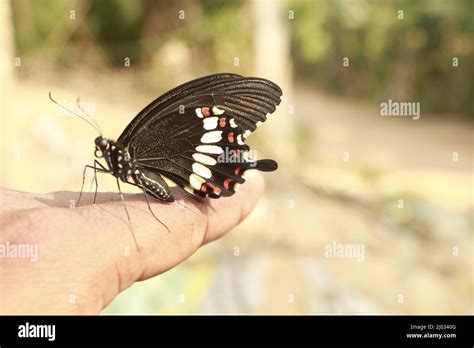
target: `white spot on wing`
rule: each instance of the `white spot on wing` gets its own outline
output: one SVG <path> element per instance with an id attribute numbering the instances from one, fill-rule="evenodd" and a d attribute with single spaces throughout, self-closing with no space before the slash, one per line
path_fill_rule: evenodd
<path id="1" fill-rule="evenodd" d="M 222 131 L 211 131 L 213 132 L 208 132 L 203 135 L 200 140 L 201 142 L 206 144 L 209 143 L 214 143 L 219 142 L 222 138 Z"/>
<path id="2" fill-rule="evenodd" d="M 198 153 L 194 153 L 192 156 L 194 160 L 195 160 L 204 164 L 211 165 L 215 165 L 217 162 L 214 158 L 209 156 Z"/>
<path id="3" fill-rule="evenodd" d="M 204 153 L 215 154 L 220 154 L 224 152 L 224 151 L 220 146 L 212 145 L 200 145 L 196 147 L 196 151 Z"/>
<path id="4" fill-rule="evenodd" d="M 203 165 L 199 163 L 193 163 L 192 168 L 194 173 L 200 176 L 208 179 L 211 178 L 212 174 L 211 170 Z"/>
<path id="5" fill-rule="evenodd" d="M 232 128 L 236 128 L 238 125 L 236 123 L 234 118 L 233 118 L 229 121 L 229 125 L 230 124 Z"/>
<path id="6" fill-rule="evenodd" d="M 213 114 L 216 115 L 220 115 L 224 113 L 225 111 L 220 109 L 215 106 L 212 109 Z"/>
<path id="7" fill-rule="evenodd" d="M 243 139 L 242 141 L 242 136 L 240 133 L 237 137 L 237 141 L 239 145 L 243 145 L 244 143 Z"/>
<path id="8" fill-rule="evenodd" d="M 203 118 L 204 117 L 202 113 L 201 108 L 196 108 L 195 111 L 196 115 L 200 118 Z"/>
<path id="9" fill-rule="evenodd" d="M 204 118 L 203 123 L 203 125 L 204 129 L 208 130 L 212 130 L 216 128 L 217 128 L 218 118 L 219 117 L 207 117 L 209 118 Z"/>
<path id="10" fill-rule="evenodd" d="M 244 138 L 247 138 L 251 133 L 251 131 L 250 130 L 246 130 L 243 135 Z"/>
<path id="11" fill-rule="evenodd" d="M 262 124 L 262 122 L 261 121 L 257 121 L 256 123 L 256 127 L 260 127 Z"/>
<path id="12" fill-rule="evenodd" d="M 189 178 L 190 185 L 194 188 L 198 190 L 201 188 L 202 184 L 206 182 L 203 178 L 195 174 L 191 174 Z"/>
<path id="13" fill-rule="evenodd" d="M 162 175 L 163 180 L 164 180 L 169 187 L 174 187 L 178 185 L 172 180 Z"/>
<path id="14" fill-rule="evenodd" d="M 194 190 L 190 187 L 189 186 L 185 186 L 184 189 L 185 191 L 191 194 L 194 194 Z"/>

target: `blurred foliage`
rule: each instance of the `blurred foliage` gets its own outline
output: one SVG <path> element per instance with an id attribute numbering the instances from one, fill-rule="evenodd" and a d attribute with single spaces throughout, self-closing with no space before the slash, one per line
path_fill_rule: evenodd
<path id="1" fill-rule="evenodd" d="M 74 22 L 68 19 L 68 10 L 73 7 L 75 0 L 67 0 L 59 2 L 55 0 L 43 0 L 34 2 L 30 0 L 11 0 L 15 35 L 16 51 L 19 56 L 31 56 L 32 54 L 36 57 L 47 59 L 55 58 L 59 60 L 62 57 L 67 58 L 71 56 L 71 51 L 74 47 L 64 45 L 63 37 L 71 33 L 74 29 Z"/>
<path id="2" fill-rule="evenodd" d="M 141 1 L 117 0 L 91 1 L 87 19 L 91 26 L 91 30 L 94 36 L 105 51 L 112 63 L 122 63 L 124 55 L 134 57 L 140 57 L 141 49 L 140 41 L 141 31 L 146 12 L 146 3 Z"/>
<path id="3" fill-rule="evenodd" d="M 336 0 L 317 0 L 313 1 L 287 1 L 287 11 L 294 11 L 293 42 L 294 66 L 296 76 L 312 84 L 317 84 L 338 93 L 379 100 L 388 98 L 421 102 L 423 111 L 448 112 L 472 115 L 474 108 L 474 90 L 472 78 L 467 78 L 474 75 L 474 22 L 471 17 L 474 12 L 474 2 L 469 0 L 446 1 L 442 0 L 409 1 L 405 0 L 383 1 L 357 0 L 352 1 Z M 459 68 L 452 67 L 453 56 L 459 58 Z M 349 67 L 343 67 L 343 57 L 349 58 Z"/>
<path id="4" fill-rule="evenodd" d="M 373 1 L 369 0 L 329 0 L 289 1 L 282 0 L 282 15 L 287 16 L 292 10 L 295 18 L 288 21 L 291 37 L 293 67 L 297 80 L 340 94 L 376 100 L 389 99 L 421 102 L 423 112 L 448 112 L 470 116 L 474 107 L 474 91 L 472 77 L 474 73 L 474 2 L 470 0 L 445 1 L 441 0 L 410 1 L 406 0 Z M 149 87 L 156 87 L 178 72 L 193 74 L 192 68 L 212 72 L 233 70 L 232 59 L 238 56 L 241 62 L 240 73 L 251 71 L 252 53 L 252 18 L 248 0 L 204 0 L 200 1 L 144 0 L 12 0 L 17 54 L 37 57 L 71 67 L 78 61 L 91 66 L 123 66 L 125 56 L 150 71 Z M 452 67 L 452 57 L 459 57 L 459 67 Z M 167 64 L 167 59 L 173 61 L 177 49 L 176 65 Z M 343 67 L 342 60 L 349 57 L 349 67 Z M 70 10 L 76 11 L 76 19 L 70 19 Z M 186 18 L 179 18 L 180 11 L 184 9 Z M 403 19 L 399 19 L 399 10 L 403 10 Z"/>

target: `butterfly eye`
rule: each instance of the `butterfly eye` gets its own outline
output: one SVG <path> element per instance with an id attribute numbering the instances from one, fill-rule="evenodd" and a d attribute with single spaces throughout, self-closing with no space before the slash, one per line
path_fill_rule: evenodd
<path id="1" fill-rule="evenodd" d="M 101 139 L 100 144 L 101 147 L 106 147 L 108 142 L 106 139 Z"/>

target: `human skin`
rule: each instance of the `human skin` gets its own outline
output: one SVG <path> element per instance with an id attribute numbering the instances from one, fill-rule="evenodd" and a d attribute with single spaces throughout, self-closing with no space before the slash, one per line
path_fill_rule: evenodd
<path id="1" fill-rule="evenodd" d="M 34 262 L 27 258 L 0 258 L 0 314 L 98 314 L 121 292 L 137 281 L 146 280 L 169 270 L 186 259 L 202 246 L 222 236 L 242 221 L 253 209 L 264 189 L 264 181 L 256 171 L 248 171 L 245 176 L 246 181 L 232 197 L 200 201 L 175 191 L 176 201 L 172 203 L 150 202 L 154 213 L 168 227 L 170 232 L 156 220 L 149 211 L 143 194 L 124 194 L 132 226 L 129 226 L 123 203 L 117 193 L 98 193 L 96 204 L 92 204 L 93 194 L 85 194 L 80 207 L 70 208 L 71 203 L 78 197 L 78 192 L 56 192 L 42 195 L 0 188 L 0 244 L 36 244 L 38 248 L 38 260 Z"/>

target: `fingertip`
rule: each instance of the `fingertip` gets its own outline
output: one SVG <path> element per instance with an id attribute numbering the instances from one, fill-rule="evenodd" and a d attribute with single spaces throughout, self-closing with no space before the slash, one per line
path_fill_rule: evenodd
<path id="1" fill-rule="evenodd" d="M 265 183 L 262 174 L 257 170 L 248 170 L 243 174 L 243 178 L 247 181 L 245 182 L 249 182 L 257 188 L 257 186 L 263 191 Z"/>
<path id="2" fill-rule="evenodd" d="M 208 229 L 203 243 L 207 243 L 220 237 L 224 234 L 229 231 L 245 219 L 255 207 L 264 190 L 265 186 L 264 177 L 257 171 L 251 170 L 244 173 L 244 177 L 246 181 L 241 185 L 233 196 L 216 200 L 211 203 L 213 209 L 208 211 Z"/>
<path id="3" fill-rule="evenodd" d="M 265 182 L 263 176 L 256 170 L 248 170 L 244 175 L 245 182 L 240 189 L 236 194 L 236 198 L 240 199 L 244 205 L 244 213 L 248 210 L 245 216 L 252 210 L 263 193 L 265 188 Z"/>

